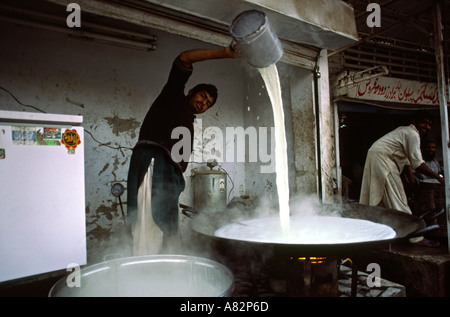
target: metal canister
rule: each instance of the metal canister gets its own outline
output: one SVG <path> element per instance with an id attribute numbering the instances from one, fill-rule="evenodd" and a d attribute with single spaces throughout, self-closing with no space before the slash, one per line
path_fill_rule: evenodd
<path id="1" fill-rule="evenodd" d="M 250 65 L 257 68 L 264 68 L 276 63 L 283 56 L 283 50 L 280 42 L 277 36 L 272 29 L 266 14 L 260 11 L 254 10 L 249 10 L 241 13 L 234 19 L 230 27 L 230 32 L 234 40 Z"/>
<path id="2" fill-rule="evenodd" d="M 209 169 L 211 170 L 197 171 L 194 172 L 194 208 L 204 212 L 214 212 L 226 209 L 227 199 L 226 173 L 218 170 Z"/>

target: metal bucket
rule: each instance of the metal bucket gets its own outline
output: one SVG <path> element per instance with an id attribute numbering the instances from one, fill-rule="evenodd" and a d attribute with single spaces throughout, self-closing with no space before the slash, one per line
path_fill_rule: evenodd
<path id="1" fill-rule="evenodd" d="M 249 64 L 257 68 L 263 68 L 268 67 L 277 62 L 283 54 L 283 50 L 280 42 L 277 36 L 273 31 L 266 15 L 262 12 L 255 10 L 249 10 L 241 13 L 234 19 L 230 27 L 230 32 L 234 40 L 242 53 L 246 58 Z"/>
<path id="2" fill-rule="evenodd" d="M 226 173 L 216 170 L 206 170 L 204 171 L 194 171 L 194 208 L 204 211 L 214 211 L 226 209 L 227 200 Z"/>
<path id="3" fill-rule="evenodd" d="M 182 297 L 223 297 L 230 296 L 234 285 L 234 277 L 231 271 L 223 265 L 214 261 L 193 256 L 175 255 L 150 255 L 146 256 L 132 257 L 112 260 L 86 267 L 80 270 L 80 287 L 68 287 L 67 278 L 63 278 L 56 283 L 49 292 L 49 297 Z"/>

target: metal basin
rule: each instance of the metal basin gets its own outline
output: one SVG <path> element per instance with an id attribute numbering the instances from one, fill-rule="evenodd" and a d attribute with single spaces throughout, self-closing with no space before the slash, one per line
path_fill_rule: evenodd
<path id="1" fill-rule="evenodd" d="M 86 267 L 80 270 L 81 287 L 68 287 L 66 277 L 59 280 L 52 288 L 48 294 L 52 297 L 125 297 L 129 296 L 136 297 L 225 297 L 231 294 L 234 283 L 234 276 L 228 268 L 218 262 L 198 257 L 179 255 L 150 255 L 146 256 L 132 257 L 112 260 Z"/>
<path id="2" fill-rule="evenodd" d="M 326 256 L 337 255 L 348 255 L 356 252 L 367 251 L 374 248 L 385 246 L 391 242 L 396 240 L 407 239 L 414 236 L 418 236 L 430 230 L 435 230 L 435 227 L 425 228 L 425 222 L 418 217 L 395 210 L 385 208 L 362 205 L 328 205 L 324 204 L 318 212 L 319 216 L 326 216 L 334 214 L 338 211 L 341 217 L 366 220 L 391 227 L 396 233 L 394 239 L 369 241 L 359 241 L 352 243 L 337 244 L 333 243 L 311 244 L 291 244 L 258 242 L 235 240 L 215 236 L 216 230 L 228 224 L 235 222 L 239 222 L 252 218 L 238 212 L 200 213 L 192 219 L 191 226 L 194 231 L 202 235 L 218 241 L 259 246 L 266 248 L 274 248 L 278 253 L 297 254 L 316 256 L 322 255 Z"/>

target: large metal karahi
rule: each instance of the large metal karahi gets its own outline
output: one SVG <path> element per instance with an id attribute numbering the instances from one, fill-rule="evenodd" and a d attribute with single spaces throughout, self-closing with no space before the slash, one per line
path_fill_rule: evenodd
<path id="1" fill-rule="evenodd" d="M 396 232 L 396 236 L 392 239 L 386 240 L 364 241 L 352 243 L 336 244 L 331 242 L 324 244 L 297 244 L 267 243 L 227 239 L 215 236 L 215 231 L 225 225 L 234 222 L 238 222 L 252 217 L 237 211 L 232 211 L 212 214 L 200 213 L 194 217 L 191 224 L 191 228 L 196 232 L 211 239 L 224 242 L 259 245 L 264 245 L 268 248 L 275 248 L 278 254 L 285 252 L 290 255 L 313 256 L 347 256 L 359 252 L 366 251 L 388 245 L 390 242 L 408 239 L 414 236 L 419 236 L 429 231 L 437 229 L 435 226 L 426 227 L 425 222 L 421 219 L 415 216 L 395 210 L 384 208 L 356 204 L 330 205 L 324 204 L 318 212 L 318 214 L 323 216 L 334 214 L 338 208 L 341 216 L 347 218 L 359 219 L 366 220 L 389 226 Z"/>
<path id="2" fill-rule="evenodd" d="M 397 234 L 391 239 L 363 241 L 348 243 L 333 243 L 311 244 L 273 243 L 238 240 L 215 236 L 216 230 L 227 224 L 245 221 L 254 217 L 236 210 L 211 214 L 199 213 L 192 219 L 191 227 L 201 238 L 210 240 L 217 250 L 231 250 L 240 249 L 245 251 L 249 256 L 248 261 L 253 261 L 252 257 L 259 261 L 266 259 L 274 260 L 280 268 L 278 272 L 286 281 L 288 296 L 338 296 L 338 265 L 341 259 L 351 258 L 353 262 L 351 289 L 352 296 L 356 296 L 358 261 L 360 255 L 378 249 L 384 248 L 393 242 L 407 240 L 412 237 L 420 236 L 440 228 L 435 225 L 427 227 L 424 221 L 418 217 L 395 210 L 378 207 L 373 207 L 362 205 L 345 204 L 341 205 L 322 205 L 318 212 L 319 216 L 335 215 L 338 209 L 341 217 L 362 220 L 366 220 L 391 227 Z M 228 253 L 225 257 L 233 256 Z M 185 215 L 188 210 L 184 209 Z"/>

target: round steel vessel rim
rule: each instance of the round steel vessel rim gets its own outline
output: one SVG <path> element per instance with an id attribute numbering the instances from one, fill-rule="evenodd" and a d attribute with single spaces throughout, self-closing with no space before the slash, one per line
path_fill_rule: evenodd
<path id="1" fill-rule="evenodd" d="M 120 266 L 118 267 L 133 265 L 138 265 L 150 263 L 191 263 L 193 264 L 207 267 L 221 271 L 230 279 L 229 284 L 225 291 L 218 295 L 218 297 L 226 297 L 231 293 L 234 283 L 234 275 L 228 267 L 218 262 L 206 258 L 188 255 L 166 254 L 148 255 L 127 257 L 114 259 L 90 265 L 83 268 L 80 271 L 81 276 L 88 276 L 104 270 L 109 270 L 114 266 Z M 51 297 L 57 293 L 60 290 L 66 287 L 66 277 L 63 277 L 54 284 L 50 290 L 48 296 Z"/>

